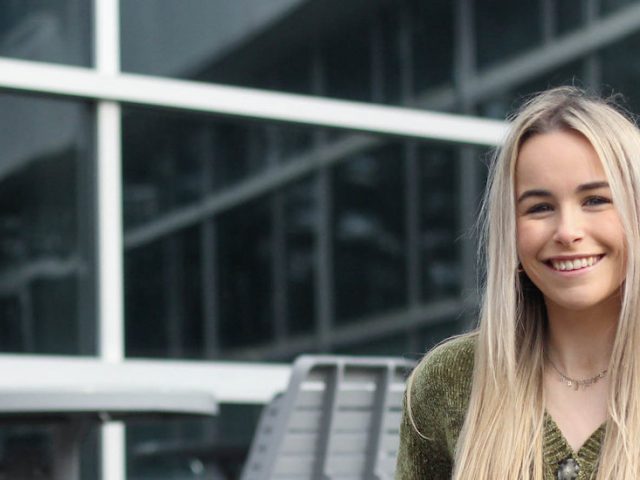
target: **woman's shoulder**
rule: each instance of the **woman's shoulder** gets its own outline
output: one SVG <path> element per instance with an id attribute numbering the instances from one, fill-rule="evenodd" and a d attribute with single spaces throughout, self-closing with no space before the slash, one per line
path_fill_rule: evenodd
<path id="1" fill-rule="evenodd" d="M 415 394 L 421 396 L 425 395 L 431 398 L 435 396 L 441 397 L 449 397 L 453 395 L 461 400 L 465 399 L 470 391 L 477 337 L 476 333 L 470 333 L 448 339 L 437 346 L 425 355 L 423 359 L 416 367 L 412 375 L 415 386 Z"/>
<path id="2" fill-rule="evenodd" d="M 449 372 L 453 374 L 457 374 L 472 373 L 475 350 L 478 335 L 474 333 L 470 333 L 450 338 L 439 344 L 426 354 L 423 359 L 416 368 L 416 373 L 426 375 L 434 373 L 440 373 Z"/>

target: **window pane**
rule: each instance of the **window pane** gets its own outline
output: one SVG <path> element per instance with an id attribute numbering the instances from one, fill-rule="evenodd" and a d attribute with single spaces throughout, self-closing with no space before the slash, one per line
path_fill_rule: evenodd
<path id="1" fill-rule="evenodd" d="M 637 3 L 637 0 L 601 0 L 601 11 L 603 15 L 605 15 L 616 11 L 624 7 Z"/>
<path id="2" fill-rule="evenodd" d="M 78 102 L 4 94 L 0 95 L 0 143 L 2 147 L 0 166 L 0 323 L 6 333 L 0 341 L 0 350 L 8 352 L 78 354 L 94 354 L 95 338 L 93 224 L 94 167 L 92 132 L 93 117 L 89 105 Z"/>
<path id="3" fill-rule="evenodd" d="M 500 62 L 538 45 L 541 43 L 542 37 L 540 2 L 514 2 L 510 0 L 478 0 L 475 5 L 476 27 L 476 51 L 478 67 L 483 68 L 493 63 Z"/>
<path id="4" fill-rule="evenodd" d="M 444 82 L 451 83 L 453 68 L 453 10 L 448 0 L 393 2 L 379 0 L 348 2 L 329 0 L 320 3 L 290 0 L 215 2 L 200 0 L 178 3 L 171 0 L 138 0 L 134 2 L 121 2 L 121 56 L 123 71 L 305 94 L 312 94 L 344 99 L 398 104 L 411 100 L 411 96 Z"/>
<path id="5" fill-rule="evenodd" d="M 462 269 L 460 262 L 460 246 L 457 240 L 460 234 L 459 227 L 459 202 L 461 194 L 458 185 L 459 168 L 454 148 L 421 145 L 418 149 L 418 160 L 420 199 L 419 207 L 420 215 L 420 237 L 419 241 L 421 260 L 422 296 L 424 300 L 439 299 L 460 293 Z"/>
<path id="6" fill-rule="evenodd" d="M 445 339 L 453 335 L 462 333 L 465 329 L 461 321 L 457 318 L 450 318 L 438 323 L 421 329 L 418 334 L 420 341 L 420 345 L 419 347 L 421 352 L 426 352 Z"/>
<path id="7" fill-rule="evenodd" d="M 37 424 L 33 422 L 23 423 L 15 423 L 0 427 L 0 463 L 2 470 L 2 478 L 14 480 L 23 480 L 50 479 L 54 470 L 55 463 L 59 458 L 56 453 L 56 443 L 66 436 L 73 435 L 77 425 L 66 425 L 61 422 L 56 422 Z M 83 439 L 79 444 L 80 451 L 78 456 L 80 479 L 89 480 L 100 478 L 97 461 L 99 428 L 91 428 L 81 434 Z"/>
<path id="8" fill-rule="evenodd" d="M 404 150 L 402 144 L 393 143 L 359 153 L 345 160 L 333 170 L 334 192 L 334 271 L 336 322 L 341 323 L 352 321 L 362 315 L 380 312 L 401 306 L 406 302 L 406 279 L 404 175 Z"/>
<path id="9" fill-rule="evenodd" d="M 280 22 L 288 21 L 297 7 L 301 4 L 301 0 L 271 0 L 267 2 L 256 2 L 252 0 L 239 0 L 232 2 L 212 2 L 208 0 L 191 0 L 187 3 L 170 0 L 138 0 L 134 2 L 120 1 L 122 70 L 165 76 L 184 78 L 195 78 L 220 68 L 237 69 L 249 73 L 254 61 L 259 63 L 262 49 L 269 46 L 264 39 Z M 286 42 L 291 46 L 297 42 Z"/>
<path id="10" fill-rule="evenodd" d="M 315 309 L 314 289 L 315 285 L 316 239 L 318 216 L 315 179 L 307 179 L 285 190 L 285 235 L 287 294 L 287 320 L 288 332 L 292 334 L 312 331 L 314 329 Z"/>
<path id="11" fill-rule="evenodd" d="M 91 64 L 92 38 L 92 2 L 75 0 L 10 0 L 2 2 L 2 15 L 0 15 L 0 56 L 30 60 L 87 66 Z"/>
<path id="12" fill-rule="evenodd" d="M 125 278 L 126 351 L 128 356 L 176 358 L 201 358 L 204 354 L 204 330 L 203 321 L 201 241 L 199 228 L 193 227 L 168 236 L 149 245 L 127 251 L 125 258 Z"/>
<path id="13" fill-rule="evenodd" d="M 209 116 L 136 108 L 123 108 L 123 121 L 124 219 L 126 227 L 135 226 L 157 218 L 169 212 L 202 200 L 205 195 L 230 186 L 267 167 L 268 156 L 274 151 L 276 142 L 270 138 L 279 134 L 267 125 L 222 121 Z M 301 148 L 288 147 L 287 153 Z"/>
<path id="14" fill-rule="evenodd" d="M 131 480 L 188 479 L 214 479 L 218 480 L 239 478 L 261 410 L 260 405 L 241 405 L 221 404 L 219 414 L 212 419 L 163 421 L 159 422 L 148 421 L 132 423 L 127 428 L 127 478 Z"/>
<path id="15" fill-rule="evenodd" d="M 372 100 L 371 78 L 372 74 L 372 44 L 371 25 L 368 15 L 364 17 L 328 40 L 322 51 L 324 62 L 325 72 L 326 94 L 331 97 L 345 98 L 353 100 L 368 101 Z"/>
<path id="16" fill-rule="evenodd" d="M 507 115 L 513 112 L 527 99 L 532 95 L 536 93 L 553 87 L 565 85 L 574 85 L 578 86 L 586 84 L 585 73 L 585 63 L 583 59 L 578 60 L 565 64 L 553 71 L 533 79 L 522 84 L 517 84 L 499 93 L 493 95 L 489 98 L 483 101 L 479 106 L 480 115 L 501 120 L 505 119 Z"/>
<path id="17" fill-rule="evenodd" d="M 222 215 L 217 223 L 219 271 L 217 284 L 220 288 L 220 337 L 225 348 L 229 348 L 266 343 L 273 339 L 274 331 L 273 306 L 273 272 L 272 265 L 273 233 L 269 199 L 262 199 L 242 206 Z"/>
<path id="18" fill-rule="evenodd" d="M 585 5 L 587 0 L 582 0 L 578 1 L 574 0 L 556 0 L 556 6 L 555 8 L 557 28 L 559 34 L 565 34 L 577 29 L 584 24 L 584 14 L 586 6 Z"/>
<path id="19" fill-rule="evenodd" d="M 454 40 L 454 3 L 449 0 L 411 0 L 409 12 L 411 27 L 413 74 L 413 82 L 416 95 L 423 94 L 428 88 L 453 83 Z"/>
<path id="20" fill-rule="evenodd" d="M 606 86 L 605 93 L 609 92 L 619 92 L 623 94 L 624 102 L 624 106 L 632 112 L 640 112 L 640 90 L 638 87 L 638 81 L 640 78 L 640 72 L 635 61 L 640 43 L 640 34 L 635 34 L 602 50 L 600 56 L 602 64 L 602 84 Z"/>

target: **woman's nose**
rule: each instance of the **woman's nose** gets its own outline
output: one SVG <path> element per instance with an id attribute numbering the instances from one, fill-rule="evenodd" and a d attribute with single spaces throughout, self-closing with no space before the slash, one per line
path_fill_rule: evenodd
<path id="1" fill-rule="evenodd" d="M 582 239 L 584 235 L 580 214 L 573 212 L 565 212 L 560 215 L 554 236 L 554 241 L 568 246 Z"/>

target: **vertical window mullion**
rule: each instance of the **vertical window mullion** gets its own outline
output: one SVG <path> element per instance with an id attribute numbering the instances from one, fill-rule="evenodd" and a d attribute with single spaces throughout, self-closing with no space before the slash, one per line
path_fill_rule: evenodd
<path id="1" fill-rule="evenodd" d="M 97 141 L 97 249 L 98 293 L 97 297 L 98 351 L 100 358 L 108 363 L 122 361 L 124 354 L 123 231 L 122 222 L 121 131 L 120 104 L 99 101 L 96 109 Z M 94 0 L 95 52 L 95 67 L 100 74 L 117 75 L 119 71 L 119 0 Z M 125 444 L 125 434 L 124 425 L 120 423 L 111 423 L 104 426 L 101 433 L 101 477 L 105 480 L 126 480 Z"/>

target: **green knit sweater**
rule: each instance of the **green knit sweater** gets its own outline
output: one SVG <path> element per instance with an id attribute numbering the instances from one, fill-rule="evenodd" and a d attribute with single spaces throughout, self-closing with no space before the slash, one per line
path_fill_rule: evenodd
<path id="1" fill-rule="evenodd" d="M 470 394 L 476 336 L 467 336 L 451 340 L 436 349 L 426 362 L 422 362 L 417 368 L 411 394 L 411 405 L 414 419 L 419 430 L 429 441 L 418 435 L 411 424 L 405 409 L 400 430 L 400 442 L 395 480 L 438 480 L 451 478 L 454 450 L 465 416 Z M 559 464 L 566 459 L 573 458 L 580 468 L 578 477 L 568 476 L 559 478 L 575 478 L 585 480 L 592 478 L 597 461 L 604 432 L 604 425 L 594 432 L 577 453 L 573 451 L 550 416 L 545 414 L 543 450 L 545 466 L 544 480 L 557 480 Z"/>

